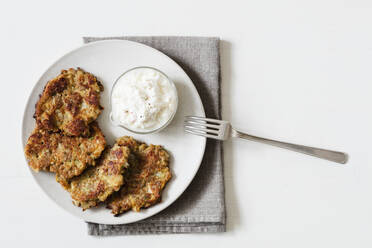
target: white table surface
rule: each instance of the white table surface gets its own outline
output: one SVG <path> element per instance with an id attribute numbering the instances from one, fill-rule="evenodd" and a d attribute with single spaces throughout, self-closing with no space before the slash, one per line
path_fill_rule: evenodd
<path id="1" fill-rule="evenodd" d="M 1 92 L 0 103 L 2 115 L 0 149 L 2 156 L 0 179 L 0 240 L 0 244 L 47 247 L 66 247 L 73 244 L 89 247 L 147 246 L 178 247 L 202 246 L 227 247 L 372 247 L 372 129 L 371 107 L 372 103 L 372 2 L 367 0 L 263 1 L 87 1 L 64 0 L 59 2 L 34 0 L 30 1 L 0 1 L 0 40 Z M 220 36 L 222 41 L 223 118 L 232 122 L 237 127 L 256 135 L 309 145 L 345 151 L 350 154 L 350 162 L 344 166 L 299 154 L 259 144 L 237 140 L 225 142 L 225 165 L 227 217 L 227 232 L 218 234 L 160 235 L 99 238 L 88 236 L 86 224 L 62 210 L 44 195 L 30 175 L 22 154 L 21 139 L 21 120 L 26 99 L 37 79 L 52 62 L 70 50 L 82 44 L 81 36 L 100 36 L 123 35 L 175 35 Z"/>

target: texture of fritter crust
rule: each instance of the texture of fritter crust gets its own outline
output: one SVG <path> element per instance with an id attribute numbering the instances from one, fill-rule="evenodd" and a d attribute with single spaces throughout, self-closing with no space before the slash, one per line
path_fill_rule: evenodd
<path id="1" fill-rule="evenodd" d="M 28 161 L 29 165 L 33 170 L 38 171 L 42 170 L 45 171 L 55 172 L 62 177 L 68 179 L 81 174 L 88 165 L 94 165 L 96 159 L 100 156 L 106 145 L 106 142 L 103 134 L 99 128 L 97 122 L 90 123 L 91 137 L 72 137 L 64 135 L 60 133 L 53 133 L 36 127 L 27 142 L 25 149 L 25 154 Z"/>
<path id="2" fill-rule="evenodd" d="M 70 69 L 61 71 L 61 74 L 47 83 L 36 105 L 35 118 L 38 126 L 42 129 L 55 132 L 61 130 L 67 135 L 73 136 L 84 135 L 88 135 L 89 129 L 88 124 L 96 119 L 101 112 L 100 99 L 100 92 L 103 91 L 103 86 L 94 75 L 86 72 L 79 68 L 77 70 L 70 67 Z"/>
<path id="3" fill-rule="evenodd" d="M 83 208 L 83 210 L 96 206 L 100 202 L 105 201 L 113 192 L 118 191 L 124 182 L 123 174 L 128 166 L 129 166 L 128 159 L 130 155 L 130 150 L 126 147 L 115 144 L 111 149 L 107 149 L 96 166 L 89 168 L 79 176 L 71 179 L 67 184 L 66 181 L 61 183 L 64 188 L 70 192 L 74 204 Z"/>
<path id="4" fill-rule="evenodd" d="M 131 209 L 138 212 L 141 208 L 145 208 L 155 204 L 161 200 L 161 193 L 166 184 L 171 179 L 171 173 L 169 167 L 169 155 L 161 146 L 155 145 L 146 145 L 148 144 L 138 142 L 131 137 L 122 137 L 117 140 L 118 145 L 129 147 L 131 151 L 135 156 L 137 160 L 130 160 L 130 166 L 127 173 L 125 175 L 125 185 L 109 199 L 107 207 L 111 209 L 113 214 L 117 215 Z"/>

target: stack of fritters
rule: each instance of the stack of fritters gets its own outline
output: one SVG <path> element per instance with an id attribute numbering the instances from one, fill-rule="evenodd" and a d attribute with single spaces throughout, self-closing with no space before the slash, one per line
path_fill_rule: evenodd
<path id="1" fill-rule="evenodd" d="M 39 100 L 36 104 L 35 111 L 36 127 L 29 138 L 25 148 L 25 155 L 29 162 L 30 167 L 37 171 L 41 170 L 54 172 L 60 177 L 66 180 L 79 175 L 89 166 L 94 166 L 96 158 L 99 158 L 106 145 L 105 138 L 98 125 L 95 121 L 101 112 L 100 99 L 100 92 L 104 90 L 102 85 L 95 76 L 80 69 L 74 69 L 62 70 L 57 77 L 49 81 L 44 88 Z"/>
<path id="2" fill-rule="evenodd" d="M 113 214 L 116 216 L 131 209 L 138 212 L 142 208 L 150 207 L 160 201 L 161 197 L 161 193 L 166 184 L 171 179 L 171 173 L 169 167 L 169 155 L 161 146 L 149 145 L 137 141 L 130 137 L 126 136 L 118 139 L 112 148 L 108 148 L 97 162 L 95 167 L 91 167 L 87 169 L 79 176 L 66 180 L 62 177 L 57 176 L 57 180 L 66 190 L 70 192 L 74 204 L 81 207 L 85 210 L 107 200 L 107 207 L 111 209 Z"/>
<path id="3" fill-rule="evenodd" d="M 31 168 L 37 172 L 41 170 L 56 173 L 56 179 L 71 195 L 74 204 L 83 208 L 83 210 L 96 206 L 101 202 L 107 201 L 107 207 L 111 209 L 113 214 L 117 215 L 131 209 L 135 211 L 151 206 L 160 201 L 162 190 L 171 177 L 171 173 L 169 169 L 169 155 L 161 146 L 149 145 L 137 141 L 130 137 L 126 136 L 118 139 L 112 148 L 105 148 L 106 144 L 105 138 L 96 121 L 102 109 L 100 105 L 100 92 L 103 91 L 103 87 L 96 77 L 78 68 L 77 70 L 73 69 L 63 70 L 60 75 L 48 82 L 37 104 L 35 113 L 36 127 L 28 139 L 25 149 L 25 154 Z"/>

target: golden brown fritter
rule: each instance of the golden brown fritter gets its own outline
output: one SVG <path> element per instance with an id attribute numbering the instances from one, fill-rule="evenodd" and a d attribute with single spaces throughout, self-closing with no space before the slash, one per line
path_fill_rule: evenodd
<path id="1" fill-rule="evenodd" d="M 68 179 L 81 174 L 88 165 L 94 165 L 96 160 L 101 154 L 105 147 L 106 142 L 103 134 L 99 128 L 97 122 L 90 123 L 90 137 L 72 137 L 64 135 L 60 133 L 53 133 L 36 127 L 27 142 L 25 149 L 25 154 L 30 167 L 36 171 L 44 170 L 45 171 L 55 172 L 64 178 Z"/>
<path id="2" fill-rule="evenodd" d="M 73 136 L 84 135 L 88 135 L 89 129 L 88 124 L 96 119 L 101 112 L 100 99 L 100 92 L 104 90 L 102 85 L 95 76 L 79 68 L 77 69 L 70 68 L 70 69 L 61 71 L 61 74 L 47 83 L 36 105 L 35 118 L 39 128 L 55 132 L 62 130 L 67 135 Z"/>
<path id="3" fill-rule="evenodd" d="M 61 181 L 57 176 L 57 180 L 61 183 L 64 188 L 70 192 L 74 204 L 83 208 L 83 210 L 96 206 L 100 202 L 105 201 L 113 192 L 118 191 L 124 182 L 123 174 L 129 165 L 128 158 L 130 155 L 130 150 L 126 147 L 115 144 L 112 148 L 106 150 L 96 166 L 89 168 L 85 171 L 80 176 L 72 178 L 69 182 L 63 180 Z"/>
<path id="4" fill-rule="evenodd" d="M 125 185 L 109 199 L 107 207 L 111 209 L 113 214 L 117 215 L 131 209 L 138 212 L 141 208 L 145 208 L 155 204 L 161 199 L 161 193 L 166 184 L 171 179 L 171 173 L 169 167 L 169 155 L 161 146 L 155 145 L 146 145 L 148 144 L 138 142 L 131 137 L 122 137 L 117 140 L 118 145 L 129 147 L 131 151 L 135 156 L 137 160 L 130 160 L 130 166 L 127 173 L 125 175 Z"/>

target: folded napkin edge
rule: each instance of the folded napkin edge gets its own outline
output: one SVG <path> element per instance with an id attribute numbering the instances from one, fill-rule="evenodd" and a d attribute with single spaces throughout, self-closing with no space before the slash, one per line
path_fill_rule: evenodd
<path id="1" fill-rule="evenodd" d="M 88 226 L 88 235 L 99 237 L 117 236 L 124 235 L 135 235 L 158 234 L 184 234 L 201 233 L 205 234 L 209 233 L 210 234 L 217 233 L 226 232 L 226 225 L 216 223 L 212 223 L 208 225 L 196 226 L 167 226 L 145 227 L 140 228 L 136 227 L 117 230 L 118 229 L 103 229 L 99 226 L 93 225 Z"/>
<path id="2" fill-rule="evenodd" d="M 147 39 L 152 38 L 150 39 L 165 38 L 170 38 L 189 39 L 196 39 L 215 40 L 221 40 L 221 38 L 217 36 L 165 36 L 167 35 L 151 36 L 148 35 L 144 36 L 125 36 L 125 38 L 139 38 Z M 123 36 L 105 36 L 101 37 L 95 36 L 83 36 L 82 38 L 85 43 L 92 41 L 105 40 L 123 40 Z"/>

